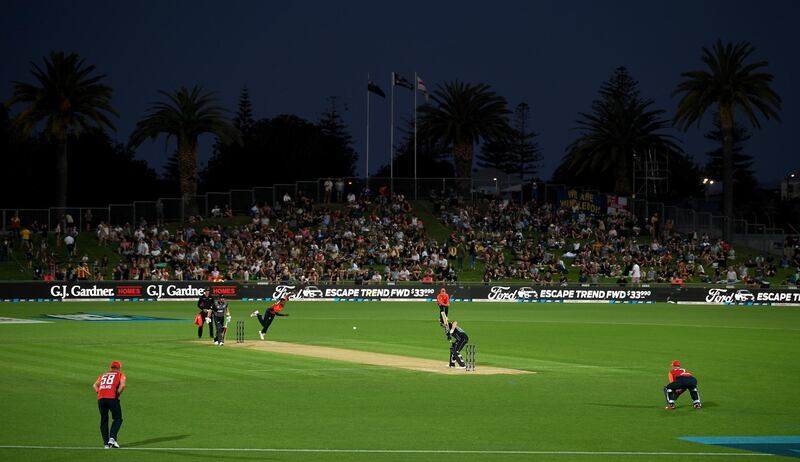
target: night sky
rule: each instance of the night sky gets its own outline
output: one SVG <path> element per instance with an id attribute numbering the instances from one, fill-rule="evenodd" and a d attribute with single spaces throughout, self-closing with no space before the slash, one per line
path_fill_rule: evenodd
<path id="1" fill-rule="evenodd" d="M 431 89 L 447 79 L 488 83 L 513 106 L 523 101 L 531 106 L 533 126 L 543 151 L 542 177 L 549 178 L 575 135 L 574 122 L 579 111 L 587 111 L 601 84 L 619 64 L 628 67 L 646 97 L 650 97 L 672 117 L 679 98 L 670 96 L 683 71 L 701 69 L 700 50 L 715 40 L 750 41 L 756 48 L 755 58 L 769 61 L 769 71 L 775 75 L 774 88 L 783 99 L 782 123 L 767 121 L 751 140 L 746 151 L 756 156 L 755 171 L 762 184 L 773 185 L 790 170 L 800 171 L 793 135 L 800 132 L 800 67 L 797 22 L 800 17 L 800 1 L 591 1 L 533 2 L 521 1 L 389 2 L 137 1 L 133 2 L 105 1 L 33 2 L 14 0 L 5 3 L 0 18 L 0 101 L 11 96 L 12 80 L 32 81 L 30 66 L 52 50 L 75 51 L 109 77 L 107 83 L 114 88 L 113 103 L 120 115 L 116 137 L 124 142 L 159 90 L 199 84 L 218 93 L 222 104 L 234 112 L 242 87 L 249 87 L 257 119 L 290 112 L 315 121 L 332 95 L 348 107 L 345 117 L 360 155 L 359 172 L 364 172 L 365 109 L 367 72 L 388 94 L 390 73 L 395 70 L 410 80 L 416 70 Z M 375 170 L 388 159 L 389 103 L 372 97 L 370 170 Z M 704 164 L 711 146 L 702 136 L 710 124 L 710 113 L 702 127 L 680 135 L 685 151 Z M 166 157 L 163 140 L 143 144 L 136 154 L 160 169 Z M 396 91 L 396 119 L 412 116 L 412 92 L 398 87 Z M 201 162 L 210 156 L 212 138 L 206 137 L 200 152 Z"/>

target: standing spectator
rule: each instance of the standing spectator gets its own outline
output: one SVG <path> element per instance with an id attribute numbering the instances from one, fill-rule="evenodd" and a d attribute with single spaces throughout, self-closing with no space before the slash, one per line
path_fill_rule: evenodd
<path id="1" fill-rule="evenodd" d="M 651 237 L 654 239 L 658 236 L 658 225 L 659 219 L 658 214 L 657 212 L 652 215 L 652 216 L 650 220 L 651 230 L 650 228 L 651 233 Z"/>
<path id="2" fill-rule="evenodd" d="M 54 230 L 56 246 L 57 249 L 60 248 L 61 242 L 62 227 L 61 222 L 57 223 L 55 228 Z"/>
<path id="3" fill-rule="evenodd" d="M 72 235 L 71 233 L 68 233 L 64 239 L 64 242 L 66 246 L 67 254 L 69 260 L 72 260 L 73 254 L 74 256 L 75 246 L 75 239 Z"/>
<path id="4" fill-rule="evenodd" d="M 87 231 L 91 231 L 91 227 L 93 219 L 93 215 L 91 211 L 91 209 L 86 209 L 84 216 L 85 230 Z"/>
<path id="5" fill-rule="evenodd" d="M 112 361 L 108 372 L 100 375 L 93 385 L 94 390 L 97 394 L 99 411 L 101 416 L 100 425 L 101 435 L 103 439 L 104 447 L 107 449 L 120 447 L 116 440 L 118 433 L 123 421 L 122 416 L 122 412 L 119 398 L 126 387 L 126 378 L 125 374 L 121 372 L 121 363 L 118 361 Z M 113 420 L 109 433 L 108 420 L 108 414 L 110 412 Z"/>
<path id="6" fill-rule="evenodd" d="M 331 200 L 332 191 L 333 187 L 333 183 L 331 179 L 329 178 L 327 179 L 326 179 L 323 186 L 324 186 L 324 202 L 325 204 L 329 204 Z"/>
<path id="7" fill-rule="evenodd" d="M 47 225 L 43 224 L 40 228 L 39 233 L 40 231 L 40 237 L 43 250 L 44 249 L 46 249 L 48 244 L 48 229 Z"/>
<path id="8" fill-rule="evenodd" d="M 463 270 L 464 262 L 464 257 L 466 252 L 464 242 L 460 240 L 456 247 L 456 254 L 458 266 L 458 270 L 461 271 Z"/>
<path id="9" fill-rule="evenodd" d="M 632 284 L 638 285 L 640 283 L 641 277 L 641 270 L 639 264 L 636 262 L 634 262 L 631 271 L 631 280 Z"/>
<path id="10" fill-rule="evenodd" d="M 18 233 L 18 234 L 21 238 L 22 245 L 25 246 L 29 245 L 31 242 L 31 236 L 32 232 L 26 227 L 22 227 L 22 228 Z"/>
<path id="11" fill-rule="evenodd" d="M 163 226 L 164 222 L 164 206 L 163 201 L 159 198 L 157 200 L 155 204 L 156 216 L 156 223 L 158 227 Z"/>
<path id="12" fill-rule="evenodd" d="M 66 213 L 64 219 L 65 217 L 65 232 L 71 232 L 74 227 L 74 219 L 71 214 L 67 213 Z"/>
<path id="13" fill-rule="evenodd" d="M 477 254 L 478 253 L 477 249 L 477 245 L 474 240 L 470 244 L 469 254 L 470 258 L 470 269 L 474 270 L 475 269 Z"/>
<path id="14" fill-rule="evenodd" d="M 335 185 L 337 196 L 336 200 L 338 201 L 336 202 L 342 202 L 344 195 L 344 181 L 341 177 L 336 181 Z"/>
<path id="15" fill-rule="evenodd" d="M 11 216 L 9 230 L 12 243 L 19 238 L 20 229 L 21 225 L 20 219 L 16 211 L 12 217 Z"/>

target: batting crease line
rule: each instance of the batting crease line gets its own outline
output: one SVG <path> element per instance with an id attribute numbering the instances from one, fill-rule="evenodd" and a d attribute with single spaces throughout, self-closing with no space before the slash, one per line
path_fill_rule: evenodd
<path id="1" fill-rule="evenodd" d="M 161 447 L 153 448 L 134 447 L 130 448 L 112 449 L 112 451 L 175 451 L 210 452 L 242 452 L 307 453 L 368 453 L 373 454 L 377 453 L 394 454 L 450 454 L 509 455 L 617 455 L 688 456 L 772 456 L 772 454 L 760 453 L 706 452 L 637 452 L 615 451 L 542 451 L 508 450 L 441 450 L 407 449 L 327 449 L 301 448 L 183 448 L 177 447 L 173 448 Z M 19 445 L 0 445 L 0 449 L 38 449 L 61 450 L 107 450 L 101 447 L 35 446 Z"/>

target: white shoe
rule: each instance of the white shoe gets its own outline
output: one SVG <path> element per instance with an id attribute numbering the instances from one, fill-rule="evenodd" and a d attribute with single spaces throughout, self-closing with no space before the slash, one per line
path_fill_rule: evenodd
<path id="1" fill-rule="evenodd" d="M 108 446 L 111 448 L 118 448 L 120 447 L 118 443 L 117 443 L 115 439 L 111 438 L 108 442 Z"/>
<path id="2" fill-rule="evenodd" d="M 106 444 L 104 445 L 104 449 L 110 449 L 111 447 L 110 445 Z"/>
<path id="3" fill-rule="evenodd" d="M 250 317 L 255 317 L 260 313 L 258 312 L 260 311 L 256 310 L 252 313 L 251 313 Z"/>
<path id="4" fill-rule="evenodd" d="M 259 332 L 260 339 L 263 340 L 265 339 L 265 334 L 263 332 Z"/>
<path id="5" fill-rule="evenodd" d="M 219 345 L 220 342 L 216 341 L 214 341 L 215 346 L 216 345 Z"/>
<path id="6" fill-rule="evenodd" d="M 219 346 L 223 346 L 224 344 L 224 342 L 220 342 L 219 345 Z"/>

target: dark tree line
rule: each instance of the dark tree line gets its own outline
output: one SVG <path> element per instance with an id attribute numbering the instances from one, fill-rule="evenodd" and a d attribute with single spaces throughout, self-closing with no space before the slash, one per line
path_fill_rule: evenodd
<path id="1" fill-rule="evenodd" d="M 114 141 L 104 130 L 90 129 L 79 136 L 71 135 L 65 140 L 70 148 L 70 160 L 67 185 L 67 195 L 70 199 L 70 206 L 101 206 L 111 203 L 130 202 L 134 200 L 153 200 L 164 193 L 166 185 L 146 162 L 134 158 L 134 152 L 123 144 Z M 58 193 L 58 173 L 56 165 L 58 141 L 39 135 L 27 137 L 21 136 L 14 130 L 5 107 L 0 106 L 0 153 L 2 153 L 3 173 L 0 183 L 0 208 L 39 208 L 55 206 L 53 199 Z"/>
<path id="2" fill-rule="evenodd" d="M 238 111 L 231 118 L 212 93 L 197 85 L 159 93 L 159 99 L 144 113 L 126 146 L 108 137 L 118 113 L 111 105 L 113 89 L 104 83 L 107 78 L 75 53 L 53 52 L 32 67 L 29 82 L 13 81 L 14 91 L 0 113 L 0 142 L 6 174 L 1 201 L 9 206 L 98 205 L 116 201 L 145 200 L 177 191 L 191 207 L 196 193 L 354 175 L 357 156 L 340 106 L 333 97 L 318 119 L 313 121 L 289 114 L 255 120 L 248 90 L 242 91 Z M 673 120 L 649 98 L 642 95 L 634 78 L 621 66 L 600 89 L 598 97 L 576 122 L 578 133 L 553 176 L 553 181 L 626 195 L 635 193 L 632 181 L 635 156 L 654 151 L 668 158 L 670 192 L 679 198 L 699 194 L 702 176 L 719 172 L 723 185 L 725 214 L 733 217 L 734 189 L 740 190 L 736 200 L 753 197 L 747 194 L 754 186 L 749 158 L 742 148 L 750 135 L 737 121 L 737 115 L 757 129 L 762 120 L 779 119 L 782 101 L 772 88 L 773 76 L 766 71 L 767 61 L 753 61 L 754 48 L 748 42 L 726 43 L 719 41 L 702 51 L 703 69 L 683 73 L 673 95 L 681 97 Z M 479 164 L 518 174 L 522 180 L 534 176 L 541 157 L 529 119 L 529 109 L 524 102 L 511 111 L 505 98 L 483 83 L 473 84 L 456 81 L 441 83 L 431 94 L 430 102 L 420 107 L 417 158 L 417 175 L 471 177 L 475 147 L 480 145 Z M 678 140 L 664 131 L 672 126 L 684 130 L 699 123 L 712 106 L 718 117 L 714 130 L 706 137 L 721 144 L 704 171 L 682 150 Z M 162 182 L 144 162 L 135 160 L 132 151 L 146 139 L 164 136 L 177 142 Z M 413 176 L 414 155 L 411 131 L 407 129 L 396 153 L 395 176 Z M 197 164 L 198 137 L 206 132 L 218 136 L 212 157 L 203 170 Z M 7 107 L 19 107 L 12 120 Z"/>
<path id="3" fill-rule="evenodd" d="M 330 99 L 328 106 L 317 121 L 313 122 L 294 115 L 286 114 L 254 121 L 248 92 L 243 90 L 239 104 L 239 108 L 234 117 L 234 125 L 241 133 L 241 143 L 227 143 L 219 142 L 215 145 L 214 152 L 207 165 L 200 173 L 201 187 L 208 191 L 224 191 L 231 189 L 290 183 L 305 180 L 313 181 L 323 177 L 342 177 L 355 175 L 355 167 L 358 156 L 352 145 L 352 138 L 342 116 L 342 111 L 335 97 Z"/>

